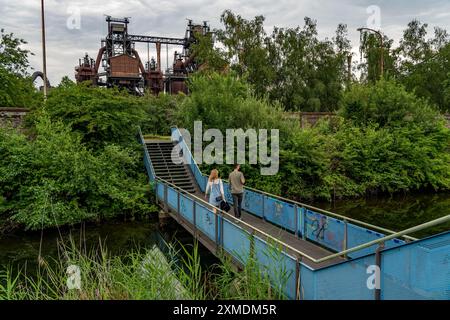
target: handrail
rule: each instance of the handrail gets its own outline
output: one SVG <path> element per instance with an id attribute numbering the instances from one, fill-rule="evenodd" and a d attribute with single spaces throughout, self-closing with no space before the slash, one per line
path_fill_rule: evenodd
<path id="1" fill-rule="evenodd" d="M 152 164 L 150 156 L 148 150 L 146 146 L 144 137 L 141 130 L 140 126 L 138 126 L 138 130 L 139 136 L 143 145 L 145 156 L 146 156 L 148 160 L 150 165 L 150 169 L 153 176 L 156 180 L 156 175 L 153 168 L 153 164 Z"/>
<path id="2" fill-rule="evenodd" d="M 198 166 L 197 162 L 196 162 L 190 149 L 186 144 L 186 148 L 188 151 L 192 160 L 193 160 L 193 163 L 202 176 L 204 176 L 202 172 Z M 181 133 L 181 132 L 177 126 L 172 126 L 171 129 L 174 128 L 178 131 L 180 135 L 183 139 L 182 141 L 184 141 L 184 138 Z"/>
<path id="3" fill-rule="evenodd" d="M 175 189 L 182 191 L 186 195 L 191 198 L 195 199 L 203 205 L 211 208 L 214 214 L 220 216 L 216 213 L 219 212 L 223 215 L 221 216 L 226 216 L 232 218 L 235 222 L 235 220 L 239 220 L 239 225 L 244 225 L 264 236 L 276 242 L 284 247 L 289 249 L 302 256 L 312 261 L 316 261 L 316 259 L 297 249 L 292 247 L 271 235 L 261 230 L 242 220 L 240 220 L 232 215 L 214 206 L 202 199 L 192 194 L 177 186 L 172 183 L 165 180 L 159 177 L 156 177 L 155 180 L 160 181 L 170 186 Z"/>
<path id="4" fill-rule="evenodd" d="M 318 259 L 315 262 L 319 263 L 337 257 L 369 247 L 373 245 L 381 243 L 407 234 L 415 232 L 434 226 L 450 221 L 450 215 L 448 215 L 443 217 L 430 221 L 424 223 L 404 230 L 388 236 L 368 242 L 364 244 L 345 250 L 335 254 L 330 255 L 326 257 Z"/>
<path id="5" fill-rule="evenodd" d="M 352 222 L 359 224 L 366 227 L 393 234 L 397 232 L 386 228 L 385 228 L 367 223 L 350 217 L 348 217 L 335 213 L 319 208 L 289 199 L 276 195 L 268 193 L 264 191 L 249 187 L 245 186 L 243 187 L 252 191 L 261 193 L 271 197 L 303 207 L 310 209 L 314 211 L 339 218 L 345 221 Z M 418 239 L 413 237 L 407 236 L 403 237 L 413 241 L 418 240 Z"/>

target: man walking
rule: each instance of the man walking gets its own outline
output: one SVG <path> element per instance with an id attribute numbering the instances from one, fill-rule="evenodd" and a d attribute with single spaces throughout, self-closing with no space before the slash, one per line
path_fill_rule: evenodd
<path id="1" fill-rule="evenodd" d="M 240 172 L 240 165 L 236 164 L 233 171 L 230 173 L 229 177 L 229 181 L 231 188 L 231 192 L 233 199 L 234 205 L 234 209 L 235 217 L 240 219 L 241 217 L 242 203 L 243 195 L 244 191 L 243 186 L 245 184 L 245 180 L 244 176 L 242 172 Z"/>

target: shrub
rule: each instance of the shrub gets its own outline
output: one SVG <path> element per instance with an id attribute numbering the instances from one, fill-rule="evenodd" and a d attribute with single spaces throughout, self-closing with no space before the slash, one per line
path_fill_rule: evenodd
<path id="1" fill-rule="evenodd" d="M 48 117 L 42 116 L 36 126 L 36 138 L 32 141 L 27 140 L 24 135 L 4 129 L 0 129 L 0 198 L 0 215 L 7 216 L 28 228 L 33 229 L 58 225 L 72 224 L 87 220 L 100 219 L 124 214 L 139 215 L 153 211 L 152 207 L 148 200 L 146 177 L 142 172 L 138 156 L 132 150 L 113 145 L 109 145 L 96 155 L 81 143 L 81 135 L 72 132 L 60 122 L 51 122 Z"/>
<path id="2" fill-rule="evenodd" d="M 411 125 L 420 126 L 426 128 L 433 128 L 438 122 L 442 121 L 438 111 L 424 99 L 416 97 L 413 93 L 407 92 L 403 86 L 393 81 L 382 80 L 373 85 L 353 85 L 351 89 L 345 93 L 342 99 L 340 113 L 346 119 L 351 120 L 353 124 L 360 126 L 366 126 L 370 124 L 375 124 L 381 127 L 386 127 L 390 128 Z"/>

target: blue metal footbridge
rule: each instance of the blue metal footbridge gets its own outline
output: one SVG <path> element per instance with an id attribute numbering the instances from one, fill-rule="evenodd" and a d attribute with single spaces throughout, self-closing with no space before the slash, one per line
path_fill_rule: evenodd
<path id="1" fill-rule="evenodd" d="M 399 299 L 404 300 L 427 299 L 450 300 L 450 231 L 422 239 L 417 239 L 408 235 L 421 230 L 450 221 L 450 215 L 398 232 L 370 224 L 251 188 L 245 187 L 242 220 L 238 220 L 231 214 L 213 208 L 203 199 L 208 178 L 200 170 L 178 128 L 173 127 L 171 139 L 146 139 L 139 129 L 139 137 L 144 153 L 144 163 L 159 206 L 217 256 L 228 255 L 237 266 L 244 266 L 250 257 L 256 259 L 264 272 L 270 277 L 273 285 L 281 290 L 287 298 L 315 300 L 332 299 L 383 300 Z M 228 183 L 224 182 L 227 201 L 233 204 Z M 178 158 L 184 162 L 173 161 Z"/>

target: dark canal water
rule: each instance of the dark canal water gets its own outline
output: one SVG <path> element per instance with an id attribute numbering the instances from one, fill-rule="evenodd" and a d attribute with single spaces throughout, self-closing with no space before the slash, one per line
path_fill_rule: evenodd
<path id="1" fill-rule="evenodd" d="M 43 235 L 42 254 L 47 259 L 58 259 L 58 240 L 61 234 L 64 241 L 69 241 L 70 236 L 78 244 L 89 247 L 98 246 L 100 240 L 105 243 L 110 253 L 114 255 L 121 255 L 132 249 L 139 247 L 144 248 L 158 245 L 161 249 L 165 248 L 164 242 L 187 245 L 192 244 L 193 240 L 189 233 L 174 222 L 169 226 L 161 230 L 156 222 L 130 222 L 116 221 L 104 223 L 100 225 L 92 224 L 79 225 L 71 228 L 45 230 Z M 437 194 L 433 195 L 411 195 L 402 197 L 338 201 L 332 204 L 328 203 L 314 203 L 315 206 L 370 223 L 398 231 L 450 214 L 450 194 Z M 15 267 L 23 267 L 27 264 L 27 270 L 31 271 L 36 268 L 39 250 L 41 233 L 19 231 L 12 234 L 0 236 L 0 268 L 9 265 Z M 415 234 L 416 237 L 424 237 L 450 229 L 450 223 L 428 229 Z M 200 251 L 202 262 L 205 266 L 218 262 L 207 249 L 200 245 Z M 84 234 L 80 231 L 84 230 Z"/>

